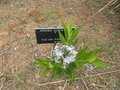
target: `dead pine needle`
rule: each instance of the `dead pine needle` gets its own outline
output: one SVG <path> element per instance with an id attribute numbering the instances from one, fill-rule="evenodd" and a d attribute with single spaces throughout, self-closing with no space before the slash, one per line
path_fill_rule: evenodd
<path id="1" fill-rule="evenodd" d="M 86 83 L 82 77 L 81 76 L 81 80 L 82 80 L 84 85 L 86 89 L 87 90 L 89 90 L 89 88 L 88 88 Z"/>

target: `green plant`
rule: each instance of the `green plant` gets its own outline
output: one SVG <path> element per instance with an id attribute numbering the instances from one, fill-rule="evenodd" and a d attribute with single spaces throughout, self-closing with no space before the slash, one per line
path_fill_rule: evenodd
<path id="1" fill-rule="evenodd" d="M 81 30 L 83 27 L 83 25 L 77 26 L 79 27 L 74 28 L 74 31 L 72 28 L 72 19 L 70 19 L 67 24 L 67 25 L 63 23 L 62 24 L 62 25 L 64 29 L 64 36 L 59 30 L 58 33 L 59 31 L 59 36 L 62 43 L 62 45 L 61 46 L 56 45 L 53 51 L 53 60 L 45 60 L 37 58 L 34 59 L 38 62 L 35 63 L 39 65 L 44 68 L 45 68 L 45 70 L 40 76 L 40 78 L 44 77 L 48 72 L 51 72 L 52 78 L 53 79 L 60 78 L 61 76 L 64 80 L 69 79 L 72 81 L 75 81 L 77 73 L 79 73 L 75 70 L 82 68 L 82 67 L 87 64 L 90 71 L 94 68 L 97 67 L 110 67 L 110 66 L 100 61 L 99 60 L 99 56 L 97 56 L 97 55 L 100 50 L 100 49 L 88 52 L 87 50 L 88 48 L 89 47 L 85 46 L 80 50 L 79 51 L 79 52 L 76 51 L 74 47 L 77 43 L 78 39 L 78 35 Z"/>

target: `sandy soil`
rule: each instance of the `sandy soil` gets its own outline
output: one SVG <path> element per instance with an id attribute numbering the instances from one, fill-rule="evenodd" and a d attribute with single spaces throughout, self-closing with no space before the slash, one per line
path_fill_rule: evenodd
<path id="1" fill-rule="evenodd" d="M 92 49 L 101 47 L 104 49 L 101 53 L 102 58 L 101 59 L 102 61 L 112 65 L 112 68 L 97 68 L 91 72 L 87 72 L 85 68 L 81 69 L 78 77 L 83 77 L 83 79 L 79 79 L 73 84 L 68 84 L 65 88 L 65 90 L 119 90 L 120 86 L 120 62 L 119 64 L 120 56 L 120 28 L 118 24 L 120 20 L 120 16 L 116 14 L 110 14 L 106 16 L 106 13 L 110 12 L 108 8 L 99 13 L 95 17 L 89 18 L 96 13 L 100 9 L 111 0 L 101 0 L 103 1 L 97 0 L 8 0 L 0 1 L 0 90 L 57 90 L 62 90 L 64 83 L 59 83 L 42 86 L 40 84 L 52 81 L 49 74 L 40 80 L 38 78 L 43 69 L 34 64 L 35 60 L 34 59 L 35 57 L 52 60 L 51 55 L 53 47 L 53 44 L 37 44 L 35 34 L 35 28 L 40 28 L 61 27 L 61 21 L 66 22 L 71 16 L 74 23 L 74 27 L 80 24 L 86 24 L 80 34 L 80 39 L 78 45 L 75 47 L 81 47 L 85 41 L 89 45 L 89 49 Z M 91 75 L 95 75 L 92 78 Z"/>

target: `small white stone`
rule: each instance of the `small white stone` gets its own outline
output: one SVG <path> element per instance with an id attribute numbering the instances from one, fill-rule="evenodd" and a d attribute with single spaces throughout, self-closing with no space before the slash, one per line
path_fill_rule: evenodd
<path id="1" fill-rule="evenodd" d="M 79 89 L 79 86 L 76 86 L 76 89 Z"/>
<path id="2" fill-rule="evenodd" d="M 58 86 L 58 89 L 61 90 L 64 88 L 62 86 Z"/>
<path id="3" fill-rule="evenodd" d="M 17 50 L 17 48 L 14 48 L 14 50 Z"/>
<path id="4" fill-rule="evenodd" d="M 38 56 L 36 53 L 35 56 Z"/>
<path id="5" fill-rule="evenodd" d="M 27 34 L 28 37 L 30 37 L 30 34 Z"/>
<path id="6" fill-rule="evenodd" d="M 14 7 L 14 5 L 10 5 L 13 7 Z"/>
<path id="7" fill-rule="evenodd" d="M 51 59 L 51 57 L 46 57 L 47 59 Z"/>

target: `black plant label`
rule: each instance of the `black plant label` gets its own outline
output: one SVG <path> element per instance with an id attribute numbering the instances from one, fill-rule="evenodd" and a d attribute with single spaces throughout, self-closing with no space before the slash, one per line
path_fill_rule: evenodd
<path id="1" fill-rule="evenodd" d="M 36 39 L 38 44 L 51 43 L 60 43 L 61 41 L 60 40 L 58 31 L 60 31 L 64 36 L 64 32 L 63 28 L 56 28 L 52 29 L 48 28 L 49 29 L 43 28 L 44 29 L 40 28 L 42 29 L 39 28 L 37 29 L 36 30 Z"/>

